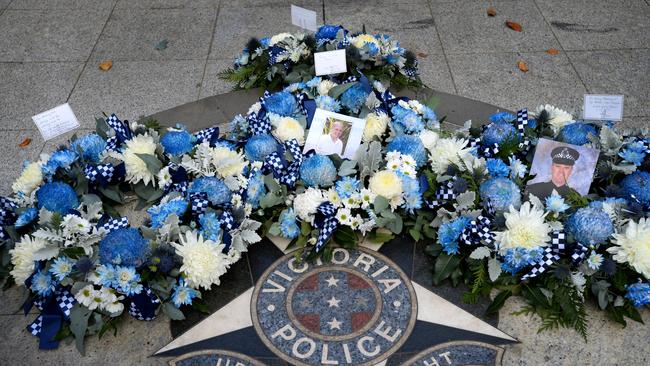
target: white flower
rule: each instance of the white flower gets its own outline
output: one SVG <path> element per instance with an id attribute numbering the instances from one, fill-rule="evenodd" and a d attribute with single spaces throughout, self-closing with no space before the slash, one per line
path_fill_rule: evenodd
<path id="1" fill-rule="evenodd" d="M 568 124 L 575 122 L 573 116 L 568 112 L 563 110 L 547 104 L 547 105 L 539 105 L 535 112 L 535 116 L 538 117 L 545 109 L 548 114 L 548 122 L 556 135 L 561 128 Z"/>
<path id="2" fill-rule="evenodd" d="M 91 223 L 87 220 L 73 214 L 69 214 L 64 217 L 62 224 L 63 230 L 63 236 L 69 237 L 70 236 L 87 234 L 91 229 Z"/>
<path id="3" fill-rule="evenodd" d="M 269 46 L 272 46 L 279 42 L 283 41 L 288 38 L 290 38 L 288 39 L 294 38 L 292 34 L 288 33 L 280 33 L 271 37 L 270 41 L 269 42 Z"/>
<path id="4" fill-rule="evenodd" d="M 351 218 L 349 226 L 354 229 L 357 230 L 364 222 L 364 221 L 360 214 L 357 214 L 357 215 L 352 218 Z"/>
<path id="5" fill-rule="evenodd" d="M 282 117 L 274 115 L 270 115 L 271 124 L 275 127 L 272 134 L 283 142 L 295 139 L 302 145 L 304 142 L 304 136 L 305 132 L 302 126 L 296 119 L 289 117 Z"/>
<path id="6" fill-rule="evenodd" d="M 171 175 L 169 171 L 169 166 L 166 166 L 160 170 L 157 175 L 158 183 L 159 188 L 164 189 L 167 185 L 172 183 L 172 179 Z"/>
<path id="7" fill-rule="evenodd" d="M 374 220 L 372 219 L 365 221 L 361 224 L 359 225 L 359 229 L 363 235 L 375 228 L 376 224 Z"/>
<path id="8" fill-rule="evenodd" d="M 311 187 L 304 192 L 296 196 L 293 202 L 293 206 L 295 211 L 297 215 L 301 220 L 309 222 L 313 222 L 314 215 L 316 212 L 319 205 L 326 200 L 321 190 Z"/>
<path id="9" fill-rule="evenodd" d="M 394 172 L 389 170 L 384 170 L 376 173 L 370 178 L 369 187 L 372 192 L 376 194 L 384 197 L 389 200 L 390 200 L 396 197 L 401 197 L 403 191 L 402 188 L 402 182 L 398 175 Z"/>
<path id="10" fill-rule="evenodd" d="M 526 174 L 527 170 L 527 169 L 526 165 L 522 163 L 519 159 L 513 156 L 509 156 L 509 160 L 510 176 L 513 178 L 517 177 L 520 178 L 524 178 Z"/>
<path id="11" fill-rule="evenodd" d="M 623 232 L 613 234 L 613 238 L 612 243 L 616 245 L 607 249 L 608 252 L 613 254 L 613 259 L 620 263 L 628 263 L 638 272 L 647 278 L 650 278 L 650 219 L 646 218 L 642 218 L 637 222 L 630 220 L 624 228 Z"/>
<path id="12" fill-rule="evenodd" d="M 122 153 L 111 153 L 111 156 L 121 160 L 125 163 L 126 175 L 126 180 L 132 183 L 137 183 L 141 181 L 146 185 L 150 182 L 154 181 L 154 174 L 150 172 L 144 160 L 135 154 L 155 155 L 156 145 L 152 136 L 145 134 L 143 135 L 138 135 L 125 142 L 125 147 Z"/>
<path id="13" fill-rule="evenodd" d="M 438 139 L 433 147 L 429 149 L 430 153 L 429 157 L 432 169 L 435 173 L 440 174 L 444 173 L 450 164 L 454 164 L 458 166 L 462 169 L 463 167 L 461 161 L 464 161 L 470 153 L 471 149 L 467 147 L 468 143 L 467 139 L 447 138 L 442 139 Z"/>
<path id="14" fill-rule="evenodd" d="M 190 172 L 199 176 L 213 176 L 217 175 L 223 178 L 234 176 L 239 176 L 242 172 L 246 164 L 242 155 L 223 146 L 214 147 L 210 147 L 208 141 L 205 141 L 198 145 L 194 156 L 184 155 L 180 164 Z"/>
<path id="15" fill-rule="evenodd" d="M 327 200 L 331 202 L 334 206 L 338 208 L 342 204 L 341 199 L 337 192 L 336 192 L 335 188 L 331 188 L 326 192 L 327 196 Z"/>
<path id="16" fill-rule="evenodd" d="M 317 88 L 318 90 L 318 94 L 323 96 L 328 95 L 329 91 L 334 87 L 337 85 L 337 84 L 329 80 L 321 80 Z"/>
<path id="17" fill-rule="evenodd" d="M 352 221 L 351 213 L 350 209 L 346 208 L 342 208 L 338 210 L 336 214 L 336 218 L 340 224 L 345 225 L 350 225 Z"/>
<path id="18" fill-rule="evenodd" d="M 366 120 L 366 124 L 363 133 L 363 141 L 366 142 L 372 141 L 375 137 L 379 137 L 385 132 L 389 122 L 390 118 L 387 114 L 382 112 L 376 113 L 373 112 L 367 115 Z"/>
<path id="19" fill-rule="evenodd" d="M 261 107 L 261 102 L 256 102 L 255 104 L 251 105 L 251 106 L 247 112 L 247 114 L 256 113 L 257 113 L 260 111 Z"/>
<path id="20" fill-rule="evenodd" d="M 46 247 L 47 243 L 44 239 L 34 238 L 28 235 L 24 235 L 19 242 L 16 243 L 14 249 L 9 250 L 11 257 L 11 261 L 14 267 L 10 273 L 14 278 L 16 283 L 21 284 L 34 272 L 35 266 L 35 253 Z"/>
<path id="21" fill-rule="evenodd" d="M 20 176 L 12 185 L 12 189 L 14 193 L 20 193 L 26 196 L 28 196 L 43 182 L 43 178 L 40 163 L 35 162 L 27 165 L 22 172 Z"/>
<path id="22" fill-rule="evenodd" d="M 234 208 L 238 208 L 242 206 L 242 199 L 241 195 L 237 194 L 233 194 L 232 196 L 231 203 Z"/>
<path id="23" fill-rule="evenodd" d="M 541 246 L 546 246 L 550 239 L 551 225 L 545 221 L 546 213 L 542 210 L 531 206 L 530 202 L 524 202 L 518 212 L 511 204 L 509 212 L 504 213 L 506 230 L 500 232 L 496 232 L 496 241 L 500 243 L 500 249 L 504 249 L 521 247 L 526 249 L 530 249 Z"/>
<path id="24" fill-rule="evenodd" d="M 124 304 L 118 300 L 113 300 L 115 301 L 106 301 L 104 304 L 104 309 L 110 313 L 113 314 L 120 314 L 123 312 L 124 308 Z"/>
<path id="25" fill-rule="evenodd" d="M 183 258 L 183 263 L 180 270 L 185 276 L 189 285 L 195 288 L 201 287 L 205 289 L 209 289 L 214 284 L 220 285 L 220 281 L 219 277 L 224 274 L 233 262 L 233 258 L 223 253 L 224 245 L 210 240 L 205 240 L 202 236 L 195 232 L 191 231 L 187 231 L 184 236 L 180 236 L 181 243 L 171 243 L 176 250 L 176 254 Z"/>
<path id="26" fill-rule="evenodd" d="M 94 289 L 93 285 L 89 284 L 82 288 L 74 295 L 76 300 L 82 305 L 90 308 L 97 291 Z"/>
<path id="27" fill-rule="evenodd" d="M 363 48 L 366 43 L 370 43 L 375 45 L 378 48 L 380 48 L 379 42 L 377 40 L 374 36 L 367 34 L 361 34 L 357 36 L 352 38 L 351 43 L 351 44 L 357 48 Z"/>
<path id="28" fill-rule="evenodd" d="M 371 191 L 372 190 L 366 189 L 365 188 L 361 190 L 360 195 L 361 204 L 361 208 L 366 209 L 372 204 L 373 204 L 376 197 L 376 194 Z"/>

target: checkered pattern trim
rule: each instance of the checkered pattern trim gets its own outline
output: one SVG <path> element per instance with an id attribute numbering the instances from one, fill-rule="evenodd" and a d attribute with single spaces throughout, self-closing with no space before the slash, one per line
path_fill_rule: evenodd
<path id="1" fill-rule="evenodd" d="M 465 228 L 461 234 L 461 239 L 465 244 L 470 245 L 479 245 L 483 240 L 485 244 L 492 244 L 494 241 L 494 234 L 491 232 L 490 227 L 491 221 L 487 217 L 480 215 L 475 219 L 470 221 L 470 224 Z"/>
<path id="2" fill-rule="evenodd" d="M 43 320 L 43 316 L 39 315 L 27 328 L 27 329 L 32 335 L 37 336 L 41 333 Z"/>
<path id="3" fill-rule="evenodd" d="M 227 210 L 224 210 L 219 217 L 218 220 L 222 228 L 223 228 L 228 231 L 232 230 L 234 227 L 235 220 L 231 212 Z"/>
<path id="4" fill-rule="evenodd" d="M 358 78 L 356 76 L 352 75 L 342 81 L 343 84 L 350 83 L 358 81 Z"/>
<path id="5" fill-rule="evenodd" d="M 516 127 L 518 131 L 520 136 L 523 137 L 525 132 L 525 128 L 528 124 L 528 110 L 526 109 L 522 109 L 517 112 L 517 114 Z"/>
<path id="6" fill-rule="evenodd" d="M 541 260 L 533 266 L 529 273 L 523 276 L 522 280 L 533 278 L 543 273 L 554 263 L 560 260 L 560 254 L 564 253 L 566 246 L 566 238 L 564 232 L 554 231 L 551 236 L 551 245 L 545 248 L 543 256 Z"/>
<path id="7" fill-rule="evenodd" d="M 645 148 L 644 152 L 648 154 L 650 154 L 650 140 L 643 139 L 639 139 L 638 142 Z"/>
<path id="8" fill-rule="evenodd" d="M 99 177 L 102 177 L 105 181 L 110 182 L 115 172 L 115 167 L 110 163 L 105 164 L 100 164 L 95 166 L 91 165 L 87 165 L 84 169 L 85 177 L 92 183 L 96 183 Z"/>
<path id="9" fill-rule="evenodd" d="M 338 226 L 338 222 L 335 217 L 336 209 L 333 204 L 327 201 L 320 204 L 317 210 L 321 216 L 320 220 L 317 221 L 316 226 L 320 229 L 317 240 L 315 247 L 315 252 L 320 252 Z"/>
<path id="10" fill-rule="evenodd" d="M 480 147 L 481 141 L 482 140 L 478 137 L 474 137 L 476 138 L 470 138 L 469 141 L 469 147 L 471 148 L 475 148 Z"/>
<path id="11" fill-rule="evenodd" d="M 580 243 L 576 243 L 576 245 L 571 256 L 571 260 L 573 264 L 573 265 L 577 266 L 581 264 L 584 260 L 589 250 L 589 248 L 585 246 Z"/>
<path id="12" fill-rule="evenodd" d="M 0 195 L 0 209 L 11 211 L 12 211 L 18 208 L 18 206 L 14 201 L 7 197 L 1 197 Z"/>
<path id="13" fill-rule="evenodd" d="M 57 304 L 61 310 L 64 315 L 65 319 L 69 319 L 70 314 L 71 310 L 76 302 L 75 298 L 72 295 L 68 290 L 65 289 L 56 293 L 56 300 Z"/>
<path id="14" fill-rule="evenodd" d="M 219 128 L 217 127 L 211 127 L 199 131 L 193 134 L 197 138 L 197 143 L 200 143 L 204 141 L 210 141 L 215 133 L 218 135 L 219 133 Z"/>
<path id="15" fill-rule="evenodd" d="M 443 185 L 439 186 L 436 190 L 436 199 L 439 200 L 451 200 L 456 199 L 456 195 L 453 189 L 453 183 L 454 179 L 452 179 L 448 181 Z"/>
<path id="16" fill-rule="evenodd" d="M 118 151 L 118 140 L 116 136 L 112 136 L 106 141 L 107 145 L 106 146 L 105 151 Z"/>
<path id="17" fill-rule="evenodd" d="M 305 101 L 309 98 L 308 97 L 305 93 L 302 93 L 297 96 L 297 98 L 298 106 L 300 111 L 303 115 L 307 116 L 308 113 L 304 105 Z"/>
<path id="18" fill-rule="evenodd" d="M 145 301 L 148 301 L 147 308 L 149 309 L 143 309 L 138 306 L 135 301 L 132 300 L 129 307 L 129 314 L 135 318 L 142 321 L 150 321 L 156 318 L 155 310 L 161 302 L 159 298 L 152 292 L 150 288 L 145 288 L 143 293 L 146 297 Z"/>
<path id="19" fill-rule="evenodd" d="M 191 211 L 193 216 L 197 217 L 205 212 L 209 206 L 209 202 L 207 193 L 203 192 L 195 192 L 190 195 Z"/>
<path id="20" fill-rule="evenodd" d="M 117 137 L 119 141 L 124 141 L 128 140 L 132 138 L 132 134 L 130 129 L 127 123 L 121 121 L 115 114 L 111 114 L 106 120 L 106 122 L 109 126 L 115 130 Z"/>
<path id="21" fill-rule="evenodd" d="M 270 122 L 266 116 L 261 117 L 256 113 L 251 113 L 246 116 L 249 128 L 249 131 L 252 135 L 267 134 L 271 131 L 272 127 Z"/>
<path id="22" fill-rule="evenodd" d="M 179 192 L 184 195 L 186 194 L 189 187 L 189 186 L 188 182 L 181 182 L 179 183 L 171 183 L 165 186 L 164 191 L 167 192 Z"/>
<path id="23" fill-rule="evenodd" d="M 495 143 L 491 146 L 485 147 L 482 151 L 484 156 L 486 157 L 490 157 L 494 156 L 499 153 L 500 149 L 499 150 L 499 145 L 496 143 Z"/>
<path id="24" fill-rule="evenodd" d="M 127 217 L 120 217 L 122 218 L 111 219 L 100 227 L 105 230 L 110 233 L 110 232 L 121 228 L 125 228 L 129 227 L 129 222 Z"/>

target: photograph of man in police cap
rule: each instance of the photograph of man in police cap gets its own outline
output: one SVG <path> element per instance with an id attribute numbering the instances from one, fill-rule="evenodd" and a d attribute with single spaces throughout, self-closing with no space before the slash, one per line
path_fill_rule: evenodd
<path id="1" fill-rule="evenodd" d="M 566 197 L 572 189 L 583 195 L 587 194 L 592 180 L 598 156 L 598 150 L 545 139 L 540 139 L 536 149 L 530 173 L 537 177 L 529 182 L 526 191 L 526 197 L 531 194 L 543 200 L 549 196 L 555 191 L 561 196 Z"/>

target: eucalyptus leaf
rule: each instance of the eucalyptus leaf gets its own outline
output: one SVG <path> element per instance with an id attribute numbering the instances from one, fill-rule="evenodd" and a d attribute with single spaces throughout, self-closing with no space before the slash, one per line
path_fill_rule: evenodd
<path id="1" fill-rule="evenodd" d="M 357 84 L 357 82 L 353 82 L 349 83 L 338 85 L 330 89 L 328 93 L 329 96 L 335 99 L 338 99 L 340 95 L 344 93 L 346 91 L 353 86 Z"/>
<path id="2" fill-rule="evenodd" d="M 73 307 L 70 312 L 70 327 L 71 331 L 74 335 L 76 348 L 84 356 L 84 339 L 88 325 L 88 321 L 92 311 L 86 307 L 82 306 L 77 302 Z"/>
<path id="3" fill-rule="evenodd" d="M 476 248 L 470 255 L 470 258 L 478 260 L 489 257 L 491 252 L 489 248 L 485 246 L 484 246 Z"/>
<path id="4" fill-rule="evenodd" d="M 114 186 L 109 186 L 105 188 L 99 188 L 100 193 L 101 193 L 108 198 L 117 203 L 123 203 L 123 200 L 122 195 L 118 188 Z"/>
<path id="5" fill-rule="evenodd" d="M 139 158 L 145 162 L 147 168 L 151 174 L 155 175 L 159 174 L 158 173 L 162 168 L 162 163 L 156 156 L 149 154 L 136 154 Z"/>
<path id="6" fill-rule="evenodd" d="M 377 196 L 375 199 L 373 206 L 375 212 L 381 212 L 387 209 L 389 205 L 389 202 L 385 197 L 381 196 Z"/>
<path id="7" fill-rule="evenodd" d="M 492 282 L 495 282 L 498 278 L 502 272 L 501 265 L 501 264 L 498 259 L 494 258 L 491 258 L 488 262 L 488 271 L 489 277 Z"/>
<path id="8" fill-rule="evenodd" d="M 181 320 L 185 319 L 185 317 L 182 311 L 181 311 L 177 308 L 171 303 L 165 303 L 162 308 L 164 313 L 172 320 Z"/>
<path id="9" fill-rule="evenodd" d="M 342 177 L 352 175 L 356 173 L 357 172 L 356 167 L 356 161 L 352 160 L 344 160 L 343 162 L 342 160 L 340 167 L 338 171 L 338 175 Z"/>

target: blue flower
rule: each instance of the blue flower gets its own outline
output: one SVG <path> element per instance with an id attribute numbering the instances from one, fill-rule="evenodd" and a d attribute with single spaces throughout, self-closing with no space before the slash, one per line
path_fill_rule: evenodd
<path id="1" fill-rule="evenodd" d="M 550 211 L 558 214 L 563 212 L 570 208 L 570 206 L 566 204 L 564 198 L 555 191 L 552 195 L 548 196 L 545 200 L 546 208 Z"/>
<path id="2" fill-rule="evenodd" d="M 96 272 L 99 282 L 102 286 L 111 287 L 115 287 L 116 282 L 117 282 L 115 266 L 108 264 L 103 264 L 97 267 Z"/>
<path id="3" fill-rule="evenodd" d="M 50 178 L 56 174 L 57 169 L 61 168 L 64 169 L 69 169 L 71 164 L 75 162 L 77 158 L 77 154 L 70 150 L 65 149 L 61 150 L 58 150 L 53 153 L 48 160 L 42 167 L 42 171 L 46 178 Z"/>
<path id="4" fill-rule="evenodd" d="M 488 202 L 496 212 L 502 212 L 508 210 L 510 204 L 517 208 L 521 203 L 521 195 L 519 187 L 514 182 L 509 179 L 501 177 L 488 179 L 479 186 L 479 194 L 486 208 L 488 208 Z"/>
<path id="5" fill-rule="evenodd" d="M 38 211 L 36 208 L 30 207 L 32 208 L 28 208 L 18 215 L 18 216 L 14 225 L 16 228 L 20 228 L 25 226 L 29 224 L 35 220 L 38 216 Z"/>
<path id="6" fill-rule="evenodd" d="M 424 123 L 421 117 L 417 113 L 410 109 L 405 108 L 399 105 L 396 105 L 390 109 L 393 116 L 392 120 L 393 124 L 398 133 L 416 134 L 420 132 L 424 127 Z"/>
<path id="7" fill-rule="evenodd" d="M 143 291 L 143 286 L 140 282 L 141 279 L 139 274 L 137 274 L 135 268 L 131 267 L 123 266 L 115 266 L 114 270 L 115 275 L 115 279 L 114 286 L 118 291 L 128 296 L 138 294 Z"/>
<path id="8" fill-rule="evenodd" d="M 646 204 L 650 203 L 650 173 L 643 171 L 636 171 L 624 177 L 620 183 L 621 191 L 626 198 L 634 196 L 641 204 Z"/>
<path id="9" fill-rule="evenodd" d="M 248 121 L 241 114 L 237 114 L 231 121 L 229 125 L 229 129 L 230 131 L 228 136 L 232 140 L 238 141 L 248 135 L 249 128 Z"/>
<path id="10" fill-rule="evenodd" d="M 625 294 L 625 298 L 629 299 L 635 307 L 639 307 L 650 304 L 650 284 L 646 283 L 640 282 L 626 286 L 627 293 Z"/>
<path id="11" fill-rule="evenodd" d="M 337 176 L 337 170 L 329 157 L 320 155 L 314 155 L 304 160 L 300 168 L 300 176 L 306 186 L 311 187 L 317 186 L 324 187 L 332 186 Z"/>
<path id="12" fill-rule="evenodd" d="M 188 205 L 188 202 L 182 198 L 176 198 L 164 203 L 162 203 L 156 206 L 153 206 L 146 211 L 151 216 L 151 226 L 154 228 L 159 228 L 163 226 L 166 220 L 170 215 L 174 214 L 179 217 L 183 215 L 187 209 Z"/>
<path id="13" fill-rule="evenodd" d="M 264 161 L 266 156 L 276 151 L 278 147 L 278 144 L 274 137 L 268 134 L 257 134 L 259 135 L 254 135 L 249 138 L 244 147 L 244 150 L 246 158 L 253 161 Z"/>
<path id="14" fill-rule="evenodd" d="M 645 147 L 639 142 L 635 142 L 627 145 L 625 149 L 621 153 L 620 151 L 618 155 L 626 161 L 635 165 L 640 166 L 644 159 L 646 155 L 645 151 Z"/>
<path id="15" fill-rule="evenodd" d="M 501 265 L 503 270 L 512 274 L 515 274 L 524 268 L 539 262 L 543 255 L 543 251 L 541 247 L 539 247 L 528 249 L 521 247 L 515 248 L 508 248 L 502 256 L 504 261 Z"/>
<path id="16" fill-rule="evenodd" d="M 507 177 L 510 173 L 510 167 L 504 163 L 501 159 L 487 159 L 486 166 L 490 176 L 495 177 Z"/>
<path id="17" fill-rule="evenodd" d="M 74 265 L 74 261 L 66 257 L 57 257 L 52 263 L 50 267 L 49 271 L 58 281 L 62 281 L 65 278 L 72 272 Z"/>
<path id="18" fill-rule="evenodd" d="M 365 102 L 368 95 L 361 83 L 357 83 L 346 90 L 341 96 L 341 105 L 346 108 L 353 113 L 357 113 Z"/>
<path id="19" fill-rule="evenodd" d="M 61 182 L 53 182 L 51 183 L 47 183 L 40 187 L 36 193 L 36 197 L 38 202 L 38 208 L 45 208 L 50 211 L 65 214 L 71 209 L 75 209 L 79 204 L 77 196 L 73 188 L 68 184 Z"/>
<path id="20" fill-rule="evenodd" d="M 438 124 L 438 119 L 437 115 L 434 110 L 430 108 L 425 105 L 422 105 L 422 109 L 421 113 L 423 117 L 427 122 L 427 128 L 432 129 L 437 128 Z"/>
<path id="21" fill-rule="evenodd" d="M 107 145 L 105 140 L 96 134 L 92 133 L 81 137 L 72 142 L 70 146 L 71 150 L 78 154 L 82 160 L 91 163 L 97 163 L 102 159 L 100 159 L 102 154 L 105 150 Z"/>
<path id="22" fill-rule="evenodd" d="M 607 213 L 596 207 L 590 205 L 579 209 L 566 221 L 565 226 L 566 231 L 573 236 L 575 240 L 585 246 L 596 245 L 603 243 L 614 233 L 614 227 L 611 219 Z"/>
<path id="23" fill-rule="evenodd" d="M 210 212 L 199 215 L 199 223 L 201 227 L 200 234 L 206 239 L 211 240 L 217 242 L 221 242 L 222 230 L 218 215 L 214 212 Z"/>
<path id="24" fill-rule="evenodd" d="M 251 204 L 253 208 L 259 207 L 260 201 L 262 197 L 266 194 L 266 191 L 264 181 L 264 176 L 260 170 L 255 170 L 251 175 L 249 179 L 247 188 L 246 193 L 247 202 Z"/>
<path id="25" fill-rule="evenodd" d="M 315 33 L 315 37 L 317 41 L 327 41 L 336 39 L 338 32 L 344 28 L 339 25 L 330 25 L 326 24 L 318 28 L 317 32 Z"/>
<path id="26" fill-rule="evenodd" d="M 498 112 L 493 114 L 489 117 L 489 118 L 491 122 L 495 123 L 502 122 L 506 123 L 511 124 L 513 120 L 515 120 L 516 117 L 512 114 L 508 112 Z"/>
<path id="27" fill-rule="evenodd" d="M 176 256 L 172 248 L 166 247 L 159 247 L 155 248 L 150 258 L 149 264 L 156 267 L 156 272 L 160 273 L 165 274 L 169 273 L 177 264 Z"/>
<path id="28" fill-rule="evenodd" d="M 517 129 L 511 124 L 506 122 L 493 122 L 485 127 L 482 136 L 482 143 L 484 147 L 490 147 L 495 144 L 500 144 L 506 141 L 514 139 L 518 139 Z"/>
<path id="29" fill-rule="evenodd" d="M 598 136 L 598 132 L 594 126 L 590 124 L 578 122 L 566 125 L 559 131 L 558 139 L 563 142 L 576 145 L 582 145 L 586 144 L 590 142 L 589 135 Z"/>
<path id="30" fill-rule="evenodd" d="M 462 216 L 458 218 L 442 224 L 438 231 L 438 242 L 443 246 L 443 250 L 448 254 L 455 254 L 459 253 L 459 245 L 458 240 L 463 231 L 472 220 L 468 217 Z"/>
<path id="31" fill-rule="evenodd" d="M 404 201 L 403 207 L 404 207 L 411 213 L 415 212 L 413 211 L 422 207 L 422 195 L 420 187 L 419 180 L 402 174 L 399 175 L 402 181 L 402 185 Z"/>
<path id="32" fill-rule="evenodd" d="M 316 97 L 315 101 L 318 108 L 333 112 L 339 112 L 341 107 L 341 106 L 340 102 L 335 99 L 331 97 L 326 95 L 324 95 Z"/>
<path id="33" fill-rule="evenodd" d="M 300 233 L 300 228 L 298 224 L 296 219 L 296 215 L 293 208 L 289 208 L 282 211 L 279 219 L 281 236 L 285 238 L 292 239 L 296 238 Z"/>
<path id="34" fill-rule="evenodd" d="M 387 146 L 386 152 L 397 151 L 404 155 L 410 155 L 415 161 L 418 169 L 427 162 L 427 152 L 419 137 L 414 135 L 401 135 L 394 138 Z"/>
<path id="35" fill-rule="evenodd" d="M 55 283 L 49 273 L 42 271 L 38 271 L 40 272 L 35 273 L 32 279 L 31 290 L 35 292 L 39 295 L 43 297 L 47 297 L 54 291 L 55 287 Z"/>
<path id="36" fill-rule="evenodd" d="M 339 197 L 342 199 L 348 198 L 358 191 L 360 187 L 360 181 L 352 176 L 347 176 L 342 178 L 336 182 L 336 191 Z"/>
<path id="37" fill-rule="evenodd" d="M 189 193 L 202 192 L 206 193 L 211 204 L 217 205 L 231 202 L 232 195 L 230 190 L 221 179 L 214 177 L 200 177 L 193 181 L 188 190 Z"/>
<path id="38" fill-rule="evenodd" d="M 271 95 L 263 101 L 263 105 L 267 112 L 276 114 L 280 116 L 290 116 L 294 115 L 298 107 L 297 103 L 294 96 L 290 93 L 286 92 L 278 92 Z"/>
<path id="39" fill-rule="evenodd" d="M 149 242 L 145 240 L 137 229 L 133 228 L 120 228 L 110 232 L 100 241 L 99 248 L 99 256 L 101 264 L 113 264 L 134 267 L 138 267 L 145 263 L 150 252 Z"/>
<path id="40" fill-rule="evenodd" d="M 183 305 L 192 305 L 192 300 L 196 297 L 200 297 L 200 292 L 188 286 L 187 285 L 183 277 L 179 278 L 179 283 L 174 285 L 173 288 L 172 301 L 177 308 L 179 308 Z"/>
<path id="41" fill-rule="evenodd" d="M 511 177 L 515 177 L 524 178 L 527 172 L 527 168 L 525 164 L 523 163 L 517 158 L 513 156 L 509 156 L 509 163 L 510 173 Z"/>
<path id="42" fill-rule="evenodd" d="M 162 136 L 160 140 L 161 145 L 163 146 L 164 152 L 173 156 L 179 156 L 192 151 L 193 147 L 194 137 L 190 133 L 185 130 L 179 131 L 169 131 Z"/>
<path id="43" fill-rule="evenodd" d="M 590 255 L 586 260 L 585 262 L 590 269 L 594 270 L 598 270 L 602 264 L 604 259 L 602 254 L 599 254 L 594 251 L 592 251 Z"/>
<path id="44" fill-rule="evenodd" d="M 316 76 L 308 81 L 306 84 L 306 86 L 310 88 L 317 88 L 322 80 L 322 78 L 318 76 Z"/>

